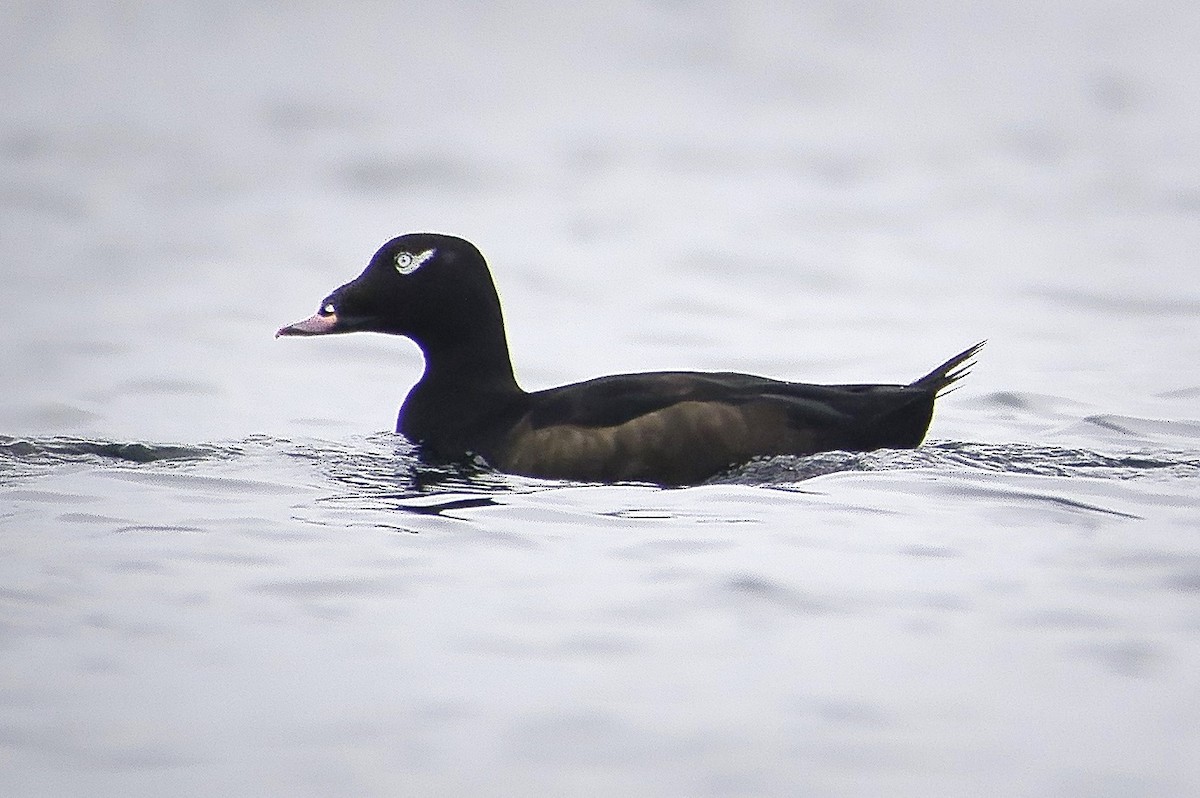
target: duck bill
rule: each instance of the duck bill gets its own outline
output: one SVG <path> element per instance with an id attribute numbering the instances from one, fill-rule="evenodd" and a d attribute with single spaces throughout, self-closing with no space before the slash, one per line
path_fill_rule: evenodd
<path id="1" fill-rule="evenodd" d="M 325 315 L 318 314 L 306 319 L 281 328 L 276 332 L 275 337 L 288 336 L 311 336 L 335 333 L 344 331 L 339 328 L 337 313 Z"/>

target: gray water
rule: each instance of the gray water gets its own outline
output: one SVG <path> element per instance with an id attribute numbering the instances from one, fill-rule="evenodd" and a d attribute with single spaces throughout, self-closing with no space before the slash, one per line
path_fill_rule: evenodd
<path id="1" fill-rule="evenodd" d="M 0 323 L 0 782 L 3 795 L 537 795 L 1186 796 L 1200 793 L 1200 282 L 1200 55 L 1195 4 L 759 4 L 619 2 L 558 8 L 536 4 L 6 4 L 0 12 L 0 265 L 5 301 Z M 990 341 L 963 387 L 942 399 L 922 449 L 761 460 L 689 490 L 559 483 L 423 465 L 391 430 L 397 406 L 422 365 L 411 343 L 379 336 L 273 341 L 276 327 L 307 315 L 392 235 L 425 228 L 467 236 L 489 256 L 503 297 L 519 380 L 530 390 L 619 371 L 720 368 L 815 382 L 906 382 L 981 337 Z"/>

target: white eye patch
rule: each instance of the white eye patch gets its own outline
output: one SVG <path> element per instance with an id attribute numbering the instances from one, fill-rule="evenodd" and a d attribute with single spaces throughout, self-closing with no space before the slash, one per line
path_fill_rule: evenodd
<path id="1" fill-rule="evenodd" d="M 407 275 L 414 272 L 435 255 L 436 249 L 429 249 L 417 254 L 406 252 L 400 252 L 395 255 L 395 268 L 402 275 Z"/>

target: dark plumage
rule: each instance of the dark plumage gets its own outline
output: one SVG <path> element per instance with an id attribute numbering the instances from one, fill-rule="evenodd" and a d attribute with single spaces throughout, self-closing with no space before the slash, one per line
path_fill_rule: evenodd
<path id="1" fill-rule="evenodd" d="M 964 376 L 982 343 L 972 346 L 909 385 L 808 385 L 734 373 L 664 372 L 610 376 L 532 393 L 524 392 L 514 379 L 499 300 L 485 259 L 470 242 L 450 236 L 423 233 L 400 236 L 381 247 L 360 277 L 330 293 L 315 316 L 280 329 L 276 335 L 314 335 L 371 330 L 406 336 L 416 342 L 425 355 L 425 373 L 403 402 L 396 429 L 438 459 L 463 459 L 476 454 L 500 470 L 540 477 L 598 481 L 633 480 L 675 485 L 695 483 L 758 456 L 918 446 L 926 433 L 936 396 Z"/>

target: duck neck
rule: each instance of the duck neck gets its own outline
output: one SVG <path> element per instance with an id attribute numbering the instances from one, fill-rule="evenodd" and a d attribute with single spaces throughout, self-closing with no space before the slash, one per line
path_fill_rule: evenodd
<path id="1" fill-rule="evenodd" d="M 444 393 L 465 394 L 513 394 L 522 392 L 515 379 L 503 327 L 483 334 L 468 335 L 423 348 L 425 357 L 425 371 L 420 381 L 420 387 Z"/>
<path id="2" fill-rule="evenodd" d="M 526 395 L 515 381 L 504 334 L 498 333 L 422 347 L 425 357 L 425 372 L 405 400 L 398 415 L 396 431 L 444 456 L 457 457 L 467 452 L 489 456 L 490 445 L 486 435 L 480 432 L 481 427 L 486 430 L 486 420 L 509 412 L 520 405 Z"/>

